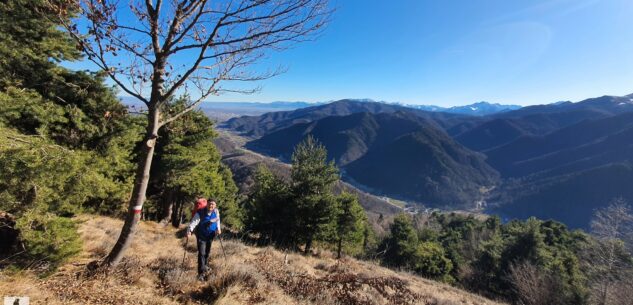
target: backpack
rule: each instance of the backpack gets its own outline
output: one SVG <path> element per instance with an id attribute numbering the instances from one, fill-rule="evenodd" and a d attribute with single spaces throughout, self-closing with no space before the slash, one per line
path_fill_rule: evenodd
<path id="1" fill-rule="evenodd" d="M 192 213 L 191 217 L 193 217 L 196 213 L 202 209 L 206 208 L 206 207 L 208 203 L 206 199 L 205 198 L 201 198 L 197 200 L 193 210 Z"/>
<path id="2" fill-rule="evenodd" d="M 215 209 L 211 214 L 207 214 L 206 209 L 201 209 L 197 211 L 200 221 L 195 229 L 196 235 L 202 237 L 207 238 L 211 238 L 217 229 L 218 227 L 217 222 L 211 222 L 211 220 L 218 216 Z"/>

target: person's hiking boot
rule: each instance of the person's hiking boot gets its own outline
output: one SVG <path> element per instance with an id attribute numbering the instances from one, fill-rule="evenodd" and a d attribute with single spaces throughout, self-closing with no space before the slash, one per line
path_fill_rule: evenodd
<path id="1" fill-rule="evenodd" d="M 197 278 L 198 281 L 205 281 L 205 276 L 203 274 L 199 274 Z"/>

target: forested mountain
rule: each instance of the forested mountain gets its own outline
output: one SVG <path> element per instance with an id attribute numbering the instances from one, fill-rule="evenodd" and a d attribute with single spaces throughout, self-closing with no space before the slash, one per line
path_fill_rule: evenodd
<path id="1" fill-rule="evenodd" d="M 541 136 L 555 131 L 561 128 L 575 124 L 585 120 L 591 120 L 609 117 L 628 112 L 633 111 L 633 103 L 630 96 L 619 97 L 615 96 L 604 96 L 597 98 L 591 98 L 576 103 L 566 102 L 543 105 L 529 106 L 517 110 L 494 114 L 479 122 L 473 121 L 464 122 L 449 129 L 448 132 L 464 145 L 474 150 L 482 151 L 506 144 L 522 136 Z"/>
<path id="2" fill-rule="evenodd" d="M 335 160 L 344 170 L 348 178 L 381 193 L 407 198 L 433 206 L 449 206 L 456 207 L 469 206 L 481 197 L 480 188 L 493 186 L 498 174 L 484 162 L 484 156 L 468 150 L 453 140 L 442 130 L 436 127 L 431 120 L 418 116 L 414 113 L 400 111 L 391 113 L 373 113 L 365 112 L 344 116 L 332 116 L 307 123 L 298 123 L 286 128 L 268 134 L 249 143 L 248 147 L 287 160 L 292 152 L 291 148 L 310 133 L 328 148 L 329 158 Z"/>
<path id="3" fill-rule="evenodd" d="M 545 171 L 560 174 L 581 170 L 610 163 L 630 160 L 633 155 L 633 113 L 625 113 L 612 117 L 584 121 L 555 131 L 543 136 L 522 136 L 505 145 L 486 151 L 489 163 L 507 177 L 519 177 Z"/>
<path id="4" fill-rule="evenodd" d="M 617 197 L 633 200 L 630 184 L 633 178 L 631 163 L 633 159 L 633 111 L 611 117 L 593 120 L 587 120 L 558 130 L 543 136 L 523 136 L 505 145 L 486 151 L 489 163 L 500 172 L 506 181 L 501 188 L 495 191 L 496 195 L 489 200 L 496 205 L 495 210 L 500 211 L 505 215 L 519 217 L 535 216 L 560 220 L 574 227 L 587 227 L 593 211 Z"/>
<path id="5" fill-rule="evenodd" d="M 633 95 L 619 96 L 610 96 L 606 95 L 600 97 L 590 98 L 574 103 L 568 101 L 541 105 L 528 106 L 513 111 L 495 114 L 491 117 L 504 118 L 509 118 L 524 117 L 533 114 L 542 114 L 569 113 L 569 119 L 576 119 L 584 113 L 591 113 L 595 116 L 603 115 L 607 116 L 629 111 L 633 111 Z"/>
<path id="6" fill-rule="evenodd" d="M 351 100 L 340 100 L 328 104 L 304 108 L 292 111 L 284 111 L 267 113 L 260 116 L 246 116 L 230 119 L 224 126 L 248 136 L 259 137 L 271 132 L 286 128 L 298 123 L 305 123 L 331 116 L 343 116 L 355 113 L 367 112 L 370 113 L 390 113 L 401 111 L 414 113 L 415 115 L 429 120 L 438 126 L 444 128 L 449 128 L 465 121 L 477 120 L 475 118 L 462 115 L 439 112 L 431 112 L 414 109 L 403 106 L 369 101 Z"/>

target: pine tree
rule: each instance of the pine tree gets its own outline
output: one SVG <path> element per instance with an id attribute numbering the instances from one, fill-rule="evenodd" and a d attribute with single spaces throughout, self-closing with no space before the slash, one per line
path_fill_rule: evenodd
<path id="1" fill-rule="evenodd" d="M 290 186 L 280 178 L 273 175 L 266 166 L 260 165 L 255 174 L 255 184 L 254 189 L 246 204 L 245 211 L 245 230 L 259 233 L 260 236 L 259 240 L 260 244 L 273 244 L 284 247 L 291 245 L 295 238 L 293 229 L 295 225 L 296 217 Z"/>
<path id="2" fill-rule="evenodd" d="M 348 193 L 343 193 L 337 197 L 338 206 L 338 211 L 336 221 L 336 240 L 337 258 L 341 258 L 342 250 L 344 246 L 351 248 L 358 248 L 363 242 L 366 237 L 368 230 L 367 218 L 364 210 L 358 201 L 357 197 Z"/>
<path id="3" fill-rule="evenodd" d="M 384 262 L 389 266 L 400 267 L 404 267 L 410 264 L 413 260 L 418 243 L 418 237 L 412 222 L 411 217 L 406 214 L 400 214 L 394 218 L 394 220 L 390 227 L 390 236 L 387 238 L 382 246 L 385 250 Z"/>
<path id="4" fill-rule="evenodd" d="M 297 145 L 292 156 L 292 190 L 296 211 L 295 231 L 300 242 L 305 242 L 305 253 L 309 253 L 315 239 L 325 240 L 332 236 L 336 211 L 336 199 L 332 192 L 333 185 L 339 179 L 338 172 L 333 161 L 327 162 L 327 152 L 324 146 L 317 142 L 310 134 L 307 138 Z"/>
<path id="5" fill-rule="evenodd" d="M 20 240 L 26 247 L 24 254 L 16 257 L 17 261 L 24 260 L 39 261 L 53 267 L 79 250 L 80 246 L 73 221 L 68 217 L 84 211 L 117 213 L 129 196 L 133 171 L 133 148 L 140 139 L 142 127 L 137 117 L 129 116 L 126 108 L 116 97 L 114 90 L 104 84 L 102 77 L 92 73 L 72 71 L 59 65 L 60 60 L 80 60 L 80 54 L 67 34 L 59 30 L 55 15 L 42 0 L 16 0 L 0 4 L 0 110 L 0 205 L 0 209 L 15 215 Z"/>

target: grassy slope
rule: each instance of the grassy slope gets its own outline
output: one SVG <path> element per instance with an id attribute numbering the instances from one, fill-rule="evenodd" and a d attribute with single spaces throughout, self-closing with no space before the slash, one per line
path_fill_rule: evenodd
<path id="1" fill-rule="evenodd" d="M 107 277 L 100 273 L 90 276 L 86 275 L 86 264 L 105 255 L 114 242 L 122 221 L 104 217 L 82 216 L 80 230 L 85 244 L 82 253 L 59 269 L 55 274 L 45 279 L 38 279 L 32 272 L 26 271 L 17 275 L 0 274 L 0 295 L 15 295 L 30 296 L 32 304 L 207 304 L 211 303 L 220 304 L 499 304 L 483 298 L 446 285 L 427 280 L 409 274 L 395 272 L 371 263 L 348 259 L 337 261 L 326 251 L 315 257 L 306 257 L 292 253 L 286 254 L 271 248 L 260 248 L 248 246 L 236 240 L 224 240 L 227 260 L 222 260 L 219 242 L 213 244 L 211 259 L 214 273 L 207 282 L 195 282 L 195 242 L 189 241 L 184 267 L 181 263 L 185 249 L 176 229 L 152 223 L 142 223 L 134 241 L 121 265 Z"/>

